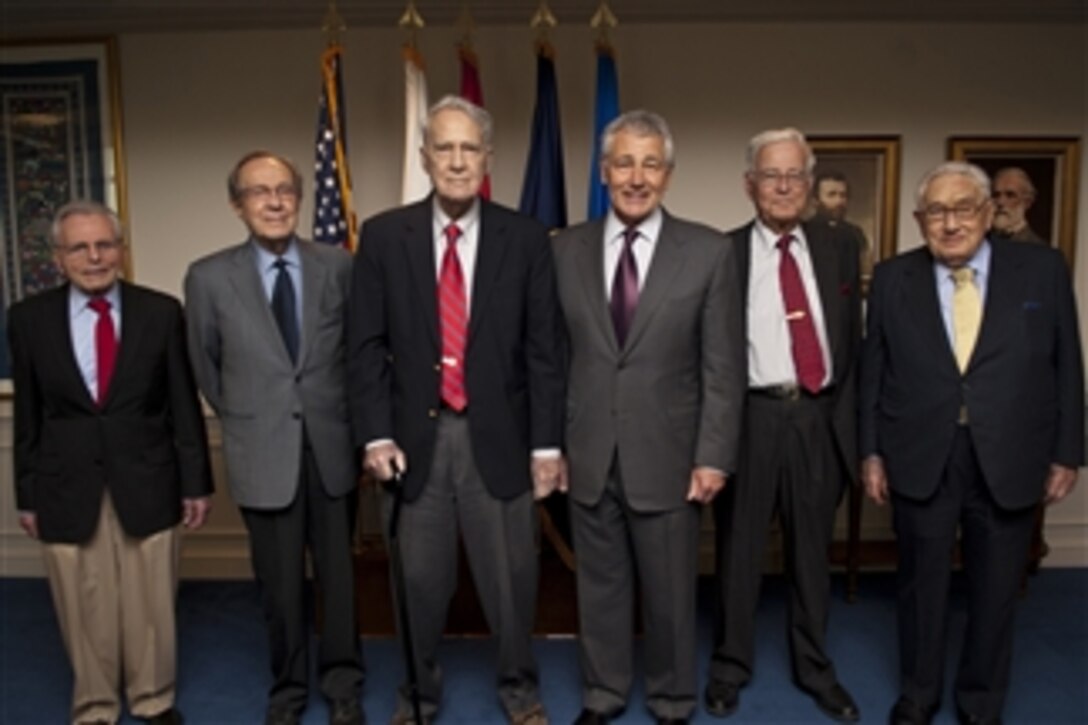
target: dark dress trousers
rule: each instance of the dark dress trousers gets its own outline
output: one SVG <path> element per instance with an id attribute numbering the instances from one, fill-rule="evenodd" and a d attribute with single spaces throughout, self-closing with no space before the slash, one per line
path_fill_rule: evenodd
<path id="1" fill-rule="evenodd" d="M 999 717 L 1009 685 L 1014 604 L 1027 554 L 1036 506 L 1042 498 L 1050 464 L 1076 467 L 1084 463 L 1084 375 L 1074 299 L 1068 270 L 1058 251 L 1045 247 L 991 239 L 991 261 L 978 340 L 965 372 L 960 373 L 941 316 L 932 255 L 924 247 L 878 264 L 871 288 L 861 377 L 860 454 L 882 456 L 891 491 L 895 526 L 899 544 L 899 634 L 902 695 L 922 707 L 937 707 L 942 691 L 946 615 L 952 551 L 960 527 L 969 592 L 968 627 L 955 688 L 956 704 L 967 713 L 986 718 Z"/>

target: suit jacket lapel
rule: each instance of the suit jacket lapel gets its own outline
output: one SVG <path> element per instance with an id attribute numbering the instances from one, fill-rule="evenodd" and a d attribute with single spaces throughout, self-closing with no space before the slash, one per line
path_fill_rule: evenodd
<path id="1" fill-rule="evenodd" d="M 404 230 L 403 246 L 417 291 L 416 295 L 425 323 L 436 349 L 441 349 L 437 309 L 437 284 L 432 223 L 432 194 L 423 200 L 409 207 Z"/>
<path id="2" fill-rule="evenodd" d="M 328 284 L 328 271 L 310 246 L 311 242 L 297 242 L 301 264 L 302 294 L 302 314 L 300 336 L 300 348 L 296 368 L 303 366 L 310 349 L 312 338 L 311 332 L 317 329 L 320 313 L 323 294 Z"/>
<path id="3" fill-rule="evenodd" d="M 88 409 L 95 412 L 98 408 L 86 385 L 72 343 L 71 322 L 69 312 L 69 283 L 57 288 L 47 313 L 48 319 L 42 326 L 42 334 L 47 337 L 53 353 L 48 357 L 64 368 L 63 377 L 69 382 L 70 390 L 69 398 L 80 402 Z"/>
<path id="4" fill-rule="evenodd" d="M 467 346 L 471 346 L 483 314 L 508 245 L 505 239 L 506 233 L 505 227 L 497 226 L 488 201 L 481 200 L 480 209 L 480 227 L 471 301 Z"/>
<path id="5" fill-rule="evenodd" d="M 624 352 L 633 349 L 648 326 L 651 319 L 665 299 L 673 283 L 674 278 L 683 266 L 686 255 L 684 240 L 674 233 L 674 227 L 669 215 L 665 212 L 661 229 L 643 288 L 639 296 L 638 303 L 625 346 Z"/>
<path id="6" fill-rule="evenodd" d="M 812 261 L 823 313 L 824 323 L 830 349 L 829 358 L 836 361 L 836 353 L 841 347 L 841 330 L 834 322 L 839 319 L 840 293 L 836 271 L 838 260 L 837 250 L 824 237 L 819 228 L 807 224 L 802 227 L 808 241 L 810 257 Z M 840 366 L 836 365 L 836 373 Z"/>
<path id="7" fill-rule="evenodd" d="M 282 355 L 284 360 L 289 360 L 278 326 L 272 313 L 270 304 L 260 278 L 254 253 L 249 240 L 235 248 L 232 260 L 234 268 L 230 278 L 243 308 L 261 332 L 257 337 L 268 341 L 269 346 L 278 354 Z"/>
<path id="8" fill-rule="evenodd" d="M 619 355 L 619 350 L 610 313 L 609 302 L 604 285 L 604 257 L 603 246 L 604 220 L 598 220 L 585 227 L 578 241 L 578 267 L 581 279 L 581 287 L 586 297 L 585 301 L 600 329 L 600 333 L 613 353 Z"/>
<path id="9" fill-rule="evenodd" d="M 938 359 L 944 359 L 947 367 L 958 376 L 958 368 L 953 350 L 944 325 L 934 274 L 932 257 L 927 253 L 919 253 L 914 258 L 916 262 L 907 267 L 904 274 L 904 286 L 906 299 L 902 301 L 903 309 L 912 311 L 909 316 L 916 322 L 920 331 L 920 336 L 930 349 L 930 353 Z"/>
<path id="10" fill-rule="evenodd" d="M 1020 288 L 1024 278 L 1017 271 L 1018 264 L 1015 259 L 1004 253 L 1006 248 L 1003 244 L 991 242 L 991 253 L 989 275 L 986 285 L 986 295 L 979 335 L 968 366 L 969 370 L 985 360 L 986 356 L 999 348 L 1002 335 L 1006 334 L 1010 328 L 1009 321 L 1016 319 L 1018 301 L 1022 299 Z"/>

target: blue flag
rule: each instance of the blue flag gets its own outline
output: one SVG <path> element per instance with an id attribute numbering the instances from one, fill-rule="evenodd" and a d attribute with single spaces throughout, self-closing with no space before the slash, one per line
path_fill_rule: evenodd
<path id="1" fill-rule="evenodd" d="M 520 212 L 538 219 L 550 229 L 564 228 L 567 224 L 564 170 L 554 53 L 549 44 L 541 43 L 538 47 L 537 68 L 538 74 L 536 103 L 533 121 L 531 142 L 519 208 Z"/>
<path id="2" fill-rule="evenodd" d="M 593 142 L 589 173 L 588 192 L 587 219 L 591 220 L 603 217 L 609 209 L 609 199 L 607 187 L 601 180 L 599 159 L 601 153 L 600 138 L 606 126 L 619 115 L 619 94 L 617 73 L 613 48 L 608 43 L 598 43 L 597 48 L 597 84 L 595 101 Z"/>

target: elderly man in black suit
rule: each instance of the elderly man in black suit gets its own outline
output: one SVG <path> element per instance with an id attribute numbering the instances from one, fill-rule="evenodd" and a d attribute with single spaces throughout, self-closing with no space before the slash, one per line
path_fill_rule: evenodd
<path id="1" fill-rule="evenodd" d="M 547 233 L 540 224 L 478 196 L 491 159 L 491 120 L 486 111 L 458 97 L 446 96 L 428 112 L 421 155 L 435 191 L 421 202 L 383 213 L 364 223 L 354 269 L 349 340 L 350 407 L 365 468 L 380 480 L 390 479 L 394 466 L 404 473 L 405 501 L 399 533 L 425 719 L 432 719 L 440 707 L 442 679 L 436 653 L 457 579 L 457 536 L 459 527 L 485 617 L 498 640 L 498 695 L 510 723 L 536 725 L 548 722 L 539 695 L 537 667 L 530 648 L 538 575 L 533 497 L 546 495 L 560 485 L 563 384 L 555 277 Z M 393 722 L 408 722 L 411 710 L 402 695 Z"/>
<path id="2" fill-rule="evenodd" d="M 746 328 L 748 359 L 745 422 L 737 480 L 716 503 L 718 606 L 709 681 L 703 697 L 707 711 L 724 718 L 739 708 L 739 691 L 753 675 L 755 619 L 770 522 L 777 511 L 784 533 L 786 573 L 790 584 L 788 634 L 794 679 L 828 717 L 849 722 L 860 718 L 856 703 L 839 682 L 825 643 L 829 597 L 828 553 L 837 505 L 846 486 L 852 484 L 856 470 L 856 364 L 860 343 L 859 248 L 857 237 L 830 225 L 801 222 L 811 187 L 814 156 L 804 136 L 794 128 L 763 131 L 749 141 L 745 187 L 757 213 L 754 221 L 729 233 L 740 261 L 740 286 L 747 303 Z"/>
<path id="3" fill-rule="evenodd" d="M 877 265 L 871 289 L 861 376 L 861 428 L 862 478 L 868 496 L 881 505 L 891 500 L 899 550 L 899 616 L 900 696 L 891 713 L 892 723 L 929 723 L 940 704 L 946 646 L 945 626 L 953 549 L 959 532 L 968 587 L 968 626 L 955 686 L 955 700 L 962 723 L 999 723 L 1009 684 L 1015 600 L 1025 565 L 1038 502 L 1058 502 L 1071 491 L 1084 458 L 1084 374 L 1074 299 L 1068 270 L 1059 252 L 1041 245 L 1025 245 L 986 237 L 994 214 L 989 181 L 981 168 L 951 161 L 926 173 L 917 189 L 915 214 L 926 246 Z"/>
<path id="4" fill-rule="evenodd" d="M 74 673 L 72 722 L 115 723 L 120 719 L 122 685 L 131 711 L 138 718 L 161 725 L 182 723 L 176 704 L 176 640 L 174 603 L 177 580 L 179 521 L 192 530 L 204 524 L 212 488 L 203 418 L 187 357 L 181 305 L 170 296 L 120 280 L 125 252 L 119 218 L 97 202 L 73 201 L 58 210 L 53 225 L 54 259 L 68 283 L 12 305 L 8 323 L 13 364 L 16 496 L 20 524 L 29 535 L 42 541 L 47 574 L 64 642 Z"/>

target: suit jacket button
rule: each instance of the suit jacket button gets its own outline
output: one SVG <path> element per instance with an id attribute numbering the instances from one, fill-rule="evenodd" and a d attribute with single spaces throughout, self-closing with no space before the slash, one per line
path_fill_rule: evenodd
<path id="1" fill-rule="evenodd" d="M 300 420 L 302 418 L 302 414 L 299 412 L 296 412 L 292 413 L 292 418 L 296 420 Z"/>
<path id="2" fill-rule="evenodd" d="M 432 419 L 434 419 L 438 417 L 438 412 L 436 409 L 432 408 L 428 410 L 428 417 Z"/>
<path id="3" fill-rule="evenodd" d="M 302 375 L 300 374 L 295 376 L 295 382 L 296 384 L 301 383 L 302 379 Z"/>
<path id="4" fill-rule="evenodd" d="M 436 363 L 433 367 L 436 372 L 440 372 L 442 371 L 442 367 L 441 363 Z"/>

